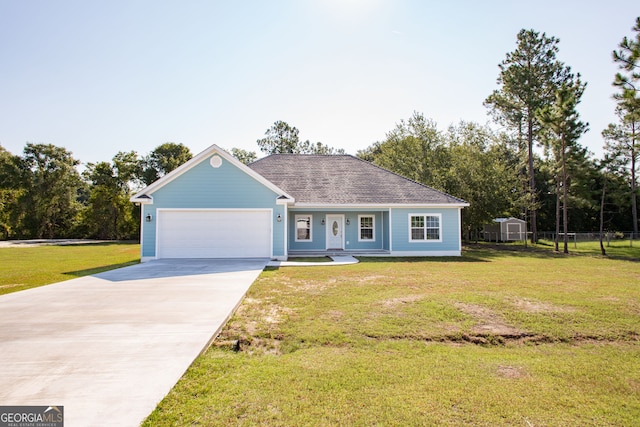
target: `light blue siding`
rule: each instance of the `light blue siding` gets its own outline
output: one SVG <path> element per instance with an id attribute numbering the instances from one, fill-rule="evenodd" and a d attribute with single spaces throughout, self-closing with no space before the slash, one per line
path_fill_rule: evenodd
<path id="1" fill-rule="evenodd" d="M 328 224 L 322 224 L 322 220 L 328 215 L 343 215 L 345 219 L 344 226 L 344 236 L 345 250 L 373 250 L 388 249 L 389 241 L 389 234 L 388 211 L 377 209 L 370 210 L 357 208 L 337 209 L 324 209 L 320 208 L 310 209 L 293 209 L 289 210 L 289 224 L 288 233 L 289 249 L 295 251 L 323 251 L 327 248 L 326 235 Z M 295 215 L 312 215 L 312 241 L 296 241 Z M 359 230 L 358 219 L 359 215 L 373 215 L 375 219 L 374 241 L 359 241 L 358 237 Z"/>
<path id="2" fill-rule="evenodd" d="M 350 220 L 350 225 L 345 225 L 345 235 L 346 245 L 345 249 L 350 250 L 374 250 L 383 249 L 383 230 L 389 226 L 383 223 L 382 212 L 377 212 L 357 212 L 353 214 L 348 214 L 347 216 Z M 372 241 L 364 240 L 359 242 L 359 217 L 360 215 L 374 216 L 374 238 Z"/>
<path id="3" fill-rule="evenodd" d="M 142 205 L 142 216 L 143 220 L 141 232 L 141 255 L 143 258 L 148 257 L 155 257 L 156 235 L 156 213 L 154 205 Z M 145 219 L 149 213 L 153 216 L 151 222 L 146 222 Z"/>
<path id="4" fill-rule="evenodd" d="M 277 217 L 285 218 L 285 206 L 276 204 L 276 200 L 279 195 L 231 163 L 223 159 L 222 164 L 219 168 L 213 168 L 209 162 L 211 156 L 201 162 L 166 184 L 151 194 L 154 203 L 150 205 L 143 205 L 142 257 L 154 257 L 156 244 L 156 209 L 168 208 L 175 209 L 210 209 L 214 208 L 225 209 L 250 209 L 265 208 L 273 210 L 273 255 L 277 257 L 285 255 L 284 238 L 285 221 L 278 222 Z M 148 214 L 152 214 L 152 221 L 147 223 L 144 219 Z"/>
<path id="5" fill-rule="evenodd" d="M 460 233 L 459 212 L 459 208 L 394 208 L 391 210 L 392 224 L 392 253 L 402 252 L 415 253 L 424 252 L 426 256 L 431 252 L 435 253 L 454 252 L 461 250 L 460 243 Z M 411 214 L 441 214 L 441 242 L 434 241 L 412 242 L 409 238 L 409 218 Z"/>
<path id="6" fill-rule="evenodd" d="M 384 229 L 382 230 L 383 244 L 383 250 L 390 250 L 390 232 L 391 228 L 390 223 L 389 217 L 390 219 L 390 212 L 386 211 L 382 213 L 382 221 L 384 225 Z"/>
<path id="7" fill-rule="evenodd" d="M 308 211 L 290 211 L 289 216 L 289 227 L 288 231 L 289 241 L 289 246 L 290 250 L 297 250 L 318 251 L 325 250 L 326 246 L 325 235 L 325 225 L 320 224 L 324 215 L 318 212 Z M 307 241 L 296 241 L 296 216 L 311 216 L 311 240 Z"/>

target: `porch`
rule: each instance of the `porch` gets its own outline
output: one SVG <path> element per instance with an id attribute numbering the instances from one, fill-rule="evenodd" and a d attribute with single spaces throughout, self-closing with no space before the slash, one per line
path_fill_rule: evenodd
<path id="1" fill-rule="evenodd" d="M 331 257 L 350 256 L 368 256 L 372 257 L 377 256 L 390 256 L 390 250 L 380 249 L 358 250 L 342 250 L 330 249 L 328 250 L 290 250 L 288 254 L 288 258 L 305 257 L 316 257 L 327 256 Z"/>
<path id="2" fill-rule="evenodd" d="M 294 208 L 289 211 L 288 220 L 288 256 L 311 256 L 352 255 L 356 254 L 369 255 L 388 255 L 390 250 L 390 213 L 388 209 L 380 208 L 342 208 L 338 209 L 316 208 Z"/>

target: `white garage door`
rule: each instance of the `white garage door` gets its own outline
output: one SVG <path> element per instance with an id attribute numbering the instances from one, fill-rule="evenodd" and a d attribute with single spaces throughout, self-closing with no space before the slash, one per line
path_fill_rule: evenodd
<path id="1" fill-rule="evenodd" d="M 267 258 L 271 256 L 271 211 L 239 210 L 204 210 L 186 211 L 160 210 L 157 215 L 158 219 L 157 242 L 157 258 Z"/>

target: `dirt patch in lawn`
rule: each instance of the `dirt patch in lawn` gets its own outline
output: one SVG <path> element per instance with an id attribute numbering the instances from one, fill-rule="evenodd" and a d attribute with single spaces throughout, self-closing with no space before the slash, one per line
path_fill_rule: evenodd
<path id="1" fill-rule="evenodd" d="M 215 347 L 236 351 L 241 351 L 251 354 L 272 354 L 277 355 L 281 354 L 280 348 L 283 337 L 277 325 L 285 321 L 295 311 L 289 308 L 271 304 L 260 299 L 246 297 L 236 312 L 234 316 L 227 324 L 214 343 Z"/>
<path id="2" fill-rule="evenodd" d="M 341 320 L 344 316 L 346 314 L 342 311 L 338 310 L 328 310 L 323 317 L 332 321 L 337 321 Z"/>
<path id="3" fill-rule="evenodd" d="M 299 291 L 316 294 L 324 291 L 335 286 L 338 279 L 333 278 L 323 281 L 302 281 L 291 286 Z"/>
<path id="4" fill-rule="evenodd" d="M 523 368 L 515 366 L 505 365 L 501 365 L 496 368 L 496 374 L 500 377 L 510 379 L 516 379 L 521 378 L 526 376 L 526 372 Z"/>
<path id="5" fill-rule="evenodd" d="M 369 276 L 365 276 L 358 278 L 358 282 L 362 283 L 379 282 L 388 281 L 389 277 L 381 275 L 371 275 Z"/>
<path id="6" fill-rule="evenodd" d="M 524 331 L 507 324 L 505 320 L 501 316 L 490 309 L 479 305 L 464 303 L 456 303 L 455 307 L 464 313 L 473 317 L 478 323 L 472 328 L 472 332 L 481 336 L 487 335 L 500 336 L 507 338 L 518 338 L 527 335 Z"/>
<path id="7" fill-rule="evenodd" d="M 544 302 L 528 299 L 522 299 L 518 298 L 511 301 L 516 308 L 522 311 L 530 313 L 548 313 L 571 312 L 576 312 L 575 308 L 566 306 L 561 306 L 550 303 Z"/>
<path id="8" fill-rule="evenodd" d="M 388 299 L 381 302 L 383 306 L 389 308 L 393 308 L 405 304 L 407 304 L 419 301 L 425 298 L 425 295 L 421 295 L 417 294 L 418 295 L 409 295 L 401 297 Z"/>
<path id="9" fill-rule="evenodd" d="M 5 285 L 0 285 L 0 289 L 6 289 L 15 287 L 24 286 L 24 284 L 7 284 Z"/>

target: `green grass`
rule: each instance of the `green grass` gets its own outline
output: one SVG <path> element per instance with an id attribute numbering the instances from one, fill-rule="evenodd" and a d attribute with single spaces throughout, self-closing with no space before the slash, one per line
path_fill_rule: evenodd
<path id="1" fill-rule="evenodd" d="M 43 246 L 19 248 L 0 248 L 0 295 L 71 279 L 77 277 L 94 274 L 104 271 L 138 263 L 140 258 L 139 244 L 125 243 L 101 243 L 90 244 L 59 246 Z"/>
<path id="2" fill-rule="evenodd" d="M 630 240 L 612 240 L 608 244 L 605 239 L 603 242 L 605 248 L 606 256 L 612 258 L 631 258 L 640 261 L 640 240 L 628 241 Z M 579 242 L 575 243 L 570 240 L 568 247 L 569 253 L 592 255 L 597 256 L 601 255 L 600 245 L 598 241 Z M 554 245 L 554 241 L 549 241 L 541 240 L 538 245 L 542 247 L 553 249 Z M 559 241 L 559 250 L 563 252 L 563 242 Z"/>
<path id="3" fill-rule="evenodd" d="M 348 266 L 269 269 L 262 273 L 216 342 L 195 363 L 147 420 L 144 426 L 219 425 L 473 425 L 545 425 L 618 426 L 634 425 L 640 417 L 640 262 L 640 248 L 616 260 L 583 254 L 563 256 L 541 248 L 525 251 L 476 247 L 465 250 L 462 258 L 418 259 L 362 258 L 360 264 Z M 232 351 L 238 341 L 240 352 Z"/>

